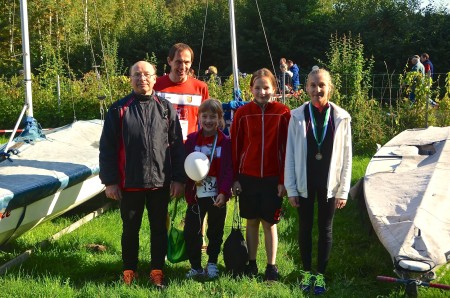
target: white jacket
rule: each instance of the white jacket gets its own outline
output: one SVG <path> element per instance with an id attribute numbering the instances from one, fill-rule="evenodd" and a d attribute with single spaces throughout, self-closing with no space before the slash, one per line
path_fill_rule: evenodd
<path id="1" fill-rule="evenodd" d="M 350 127 L 351 118 L 348 112 L 333 103 L 328 102 L 333 108 L 333 112 L 335 127 L 335 132 L 331 159 L 328 176 L 327 187 L 327 198 L 333 198 L 347 199 L 350 187 L 351 178 L 352 160 L 351 125 Z M 307 183 L 307 146 L 306 129 L 307 125 L 305 121 L 304 110 L 308 102 L 300 107 L 292 111 L 288 129 L 288 136 L 285 163 L 285 178 L 284 183 L 289 197 L 299 196 L 308 198 Z"/>

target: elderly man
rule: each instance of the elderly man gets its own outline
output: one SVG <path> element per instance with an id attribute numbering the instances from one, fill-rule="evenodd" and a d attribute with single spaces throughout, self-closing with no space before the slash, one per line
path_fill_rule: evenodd
<path id="1" fill-rule="evenodd" d="M 133 91 L 128 95 L 112 104 L 108 111 L 100 141 L 100 179 L 106 186 L 105 192 L 107 197 L 119 201 L 121 216 L 123 224 L 122 239 L 123 280 L 127 284 L 131 284 L 133 280 L 137 278 L 137 271 L 139 244 L 139 233 L 144 209 L 146 207 L 150 224 L 151 238 L 151 263 L 150 280 L 155 286 L 162 288 L 164 284 L 163 268 L 167 251 L 167 237 L 166 216 L 170 197 L 183 195 L 185 176 L 183 164 L 184 160 L 184 148 L 181 129 L 177 114 L 172 105 L 166 100 L 157 96 L 153 90 L 156 79 L 156 69 L 154 65 L 144 61 L 139 61 L 132 66 L 130 72 L 130 80 Z"/>

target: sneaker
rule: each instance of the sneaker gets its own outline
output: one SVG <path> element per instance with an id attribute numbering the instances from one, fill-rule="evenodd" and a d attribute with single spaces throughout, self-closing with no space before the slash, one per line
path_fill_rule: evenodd
<path id="1" fill-rule="evenodd" d="M 314 293 L 315 295 L 319 295 L 325 292 L 326 292 L 325 281 L 324 275 L 319 273 L 319 274 L 316 275 L 314 285 Z"/>
<path id="2" fill-rule="evenodd" d="M 301 290 L 305 292 L 309 292 L 310 291 L 312 282 L 313 276 L 310 272 L 311 271 L 301 271 L 302 277 L 303 275 L 300 285 Z"/>
<path id="3" fill-rule="evenodd" d="M 267 266 L 266 271 L 265 269 L 265 273 L 264 280 L 267 281 L 278 281 L 279 277 L 279 274 L 278 269 L 276 265 L 272 265 L 274 266 Z"/>
<path id="4" fill-rule="evenodd" d="M 191 268 L 186 274 L 186 278 L 197 278 L 204 277 L 205 275 L 205 271 L 203 269 L 199 269 L 197 270 L 193 268 Z"/>
<path id="5" fill-rule="evenodd" d="M 219 270 L 217 266 L 217 264 L 213 263 L 208 263 L 206 269 L 206 273 L 208 278 L 213 279 L 218 277 L 219 275 Z"/>
<path id="6" fill-rule="evenodd" d="M 246 265 L 245 270 L 245 275 L 251 278 L 255 278 L 258 274 L 258 268 L 256 264 L 252 264 L 250 263 Z"/>
<path id="7" fill-rule="evenodd" d="M 160 289 L 164 288 L 164 276 L 162 270 L 157 269 L 153 269 L 150 273 L 150 280 L 153 285 Z"/>
<path id="8" fill-rule="evenodd" d="M 136 272 L 132 270 L 124 270 L 123 273 L 123 280 L 126 285 L 131 285 L 131 284 L 138 276 L 137 272 Z"/>

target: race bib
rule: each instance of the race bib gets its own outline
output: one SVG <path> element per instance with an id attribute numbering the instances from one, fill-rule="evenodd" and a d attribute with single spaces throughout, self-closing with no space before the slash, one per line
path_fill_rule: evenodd
<path id="1" fill-rule="evenodd" d="M 197 185 L 197 197 L 201 198 L 202 197 L 216 197 L 218 194 L 216 177 L 212 176 L 208 176 L 198 183 Z"/>

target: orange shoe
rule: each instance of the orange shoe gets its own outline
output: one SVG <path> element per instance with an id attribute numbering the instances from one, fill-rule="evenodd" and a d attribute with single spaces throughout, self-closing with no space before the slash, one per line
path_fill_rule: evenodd
<path id="1" fill-rule="evenodd" d="M 155 269 L 150 271 L 150 280 L 156 287 L 161 289 L 164 288 L 164 275 L 162 271 L 163 270 Z"/>
<path id="2" fill-rule="evenodd" d="M 123 280 L 126 285 L 131 285 L 131 284 L 134 280 L 138 278 L 138 273 L 132 270 L 124 270 L 123 275 Z"/>

